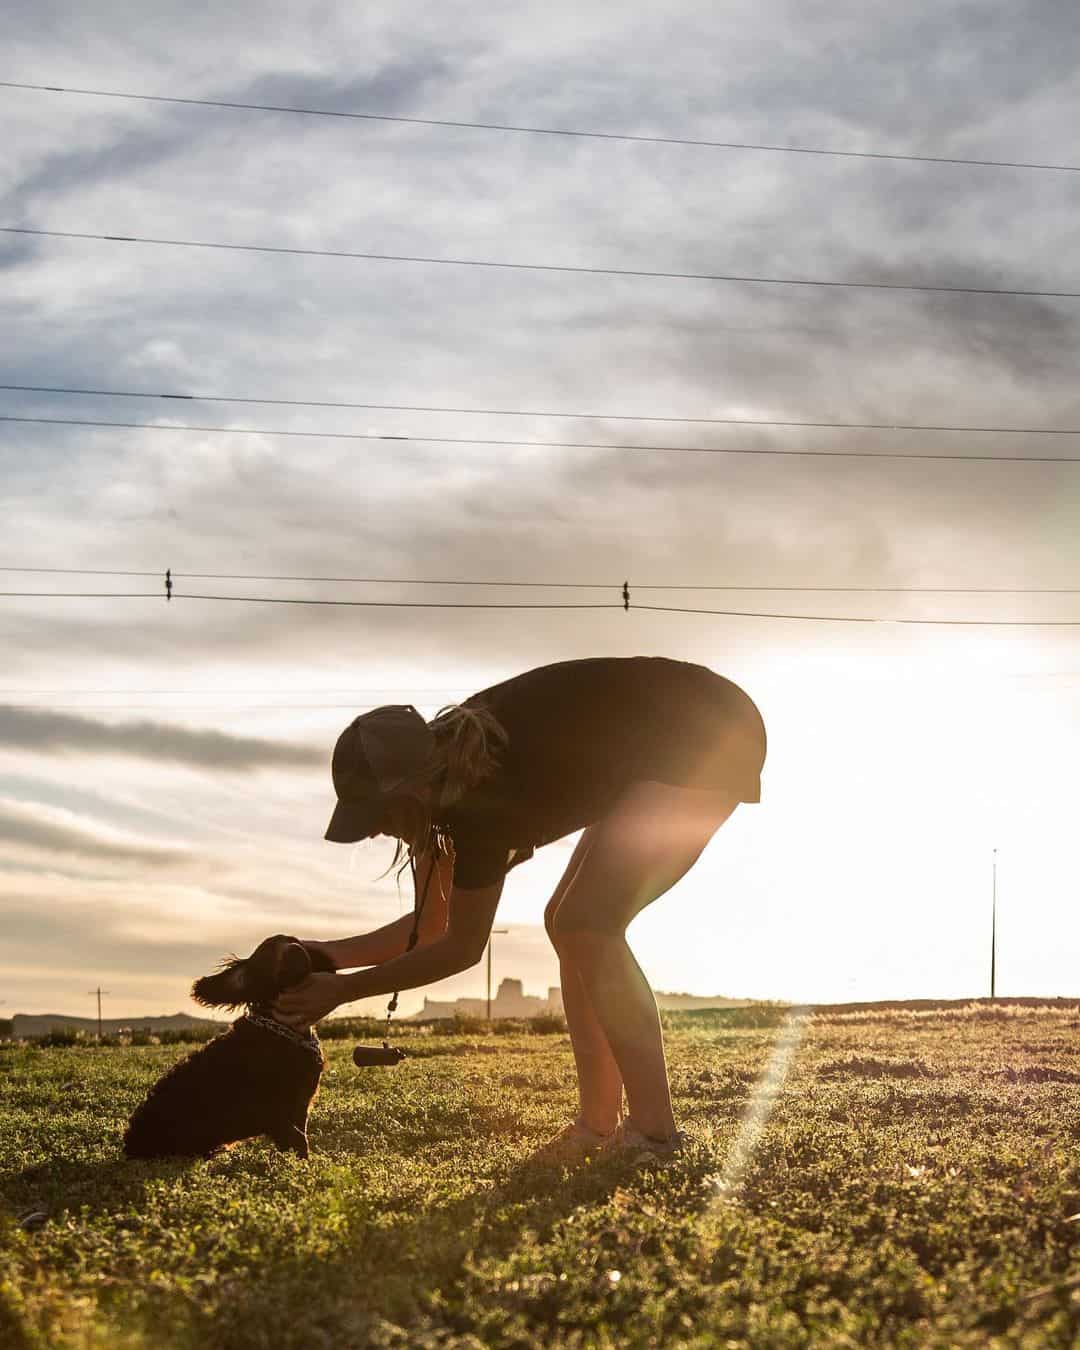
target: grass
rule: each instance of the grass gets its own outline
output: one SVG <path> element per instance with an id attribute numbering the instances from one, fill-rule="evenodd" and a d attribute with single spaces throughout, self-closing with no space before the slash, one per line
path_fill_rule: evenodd
<path id="1" fill-rule="evenodd" d="M 413 1059 L 395 1070 L 353 1070 L 348 1041 L 328 1042 L 329 1067 L 312 1119 L 313 1158 L 305 1165 L 254 1142 L 206 1163 L 126 1164 L 118 1155 L 123 1123 L 151 1081 L 186 1048 L 0 1045 L 0 1345 L 15 1350 L 61 1347 L 249 1347 L 718 1346 L 1070 1346 L 1080 1341 L 1080 1018 L 1076 1009 L 983 1008 L 816 1015 L 783 1029 L 784 1010 L 770 1009 L 766 1026 L 741 1026 L 737 1011 L 671 1015 L 667 1037 L 678 1112 L 692 1144 L 670 1168 L 643 1172 L 613 1158 L 569 1171 L 530 1163 L 527 1155 L 573 1113 L 573 1077 L 566 1035 L 402 1032 Z M 765 1119 L 761 1074 L 785 1052 L 789 1069 Z M 760 1119 L 756 1137 L 743 1123 L 756 1101 Z"/>

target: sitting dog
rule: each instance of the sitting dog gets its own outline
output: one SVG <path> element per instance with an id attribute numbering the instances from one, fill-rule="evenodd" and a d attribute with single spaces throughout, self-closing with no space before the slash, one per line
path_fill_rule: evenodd
<path id="1" fill-rule="evenodd" d="M 333 969 L 325 957 L 304 947 L 294 938 L 279 934 L 264 941 L 247 959 L 229 959 L 217 973 L 198 979 L 191 996 L 203 1006 L 248 1009 L 229 1029 L 166 1072 L 133 1114 L 124 1137 L 124 1151 L 129 1158 L 156 1158 L 166 1156 L 210 1156 L 229 1144 L 265 1134 L 281 1149 L 308 1157 L 307 1118 L 325 1065 L 320 1042 L 311 1028 L 304 1034 L 275 1021 L 270 1011 L 279 992 L 304 980 L 310 972 Z"/>

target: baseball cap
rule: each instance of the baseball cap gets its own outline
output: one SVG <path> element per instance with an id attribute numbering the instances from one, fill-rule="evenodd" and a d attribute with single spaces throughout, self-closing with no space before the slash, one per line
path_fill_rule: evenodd
<path id="1" fill-rule="evenodd" d="M 350 843 L 369 836 L 377 830 L 382 810 L 382 798 L 416 777 L 432 762 L 435 748 L 435 737 L 413 705 L 387 705 L 360 715 L 342 732 L 336 744 L 332 760 L 332 776 L 338 800 L 324 838 L 334 842 Z"/>

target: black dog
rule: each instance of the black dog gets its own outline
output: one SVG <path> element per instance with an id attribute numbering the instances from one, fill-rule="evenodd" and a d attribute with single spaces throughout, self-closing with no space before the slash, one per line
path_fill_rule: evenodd
<path id="1" fill-rule="evenodd" d="M 210 1156 L 228 1144 L 265 1134 L 280 1148 L 307 1158 L 309 1151 L 306 1129 L 309 1109 L 318 1089 L 325 1060 L 315 1031 L 300 1033 L 273 1020 L 271 1008 L 279 992 L 304 980 L 310 972 L 333 969 L 323 955 L 305 949 L 295 938 L 280 935 L 264 940 L 249 958 L 229 960 L 218 973 L 198 979 L 191 996 L 202 1005 L 248 1009 L 228 1030 L 176 1065 L 158 1081 L 131 1118 L 123 1142 L 128 1158 L 154 1158 L 166 1156 Z"/>

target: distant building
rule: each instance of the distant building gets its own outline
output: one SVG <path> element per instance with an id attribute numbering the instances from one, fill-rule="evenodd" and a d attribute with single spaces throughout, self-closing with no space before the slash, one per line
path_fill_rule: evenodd
<path id="1" fill-rule="evenodd" d="M 546 997 L 524 994 L 522 980 L 514 978 L 505 978 L 500 982 L 497 994 L 492 998 L 491 1017 L 524 1018 L 565 1013 L 560 986 L 549 986 Z M 487 999 L 462 997 L 452 1001 L 438 1001 L 425 997 L 422 1008 L 406 1020 L 423 1020 L 459 1017 L 487 1017 Z M 684 1011 L 746 1006 L 751 1000 L 729 998 L 722 996 L 703 996 L 655 991 L 655 996 L 659 1009 Z"/>
<path id="2" fill-rule="evenodd" d="M 503 978 L 491 1003 L 491 1017 L 510 1018 L 532 1018 L 540 1015 L 561 1014 L 563 1010 L 561 991 L 558 986 L 550 987 L 546 998 L 524 994 L 522 980 L 514 978 Z M 408 1020 L 421 1020 L 460 1017 L 487 1017 L 487 1002 L 485 998 L 461 998 L 451 1001 L 437 1001 L 425 997 L 423 1007 Z"/>
<path id="3" fill-rule="evenodd" d="M 491 1017 L 524 1018 L 565 1013 L 560 986 L 549 986 L 546 997 L 524 994 L 522 980 L 514 978 L 503 978 L 491 1003 Z M 406 1020 L 423 1020 L 459 1017 L 487 1017 L 487 999 L 462 997 L 452 1001 L 438 1001 L 425 997 L 422 1008 Z M 655 992 L 658 1007 L 665 1010 L 699 1010 L 714 1008 L 747 1006 L 748 1000 L 727 998 L 722 996 L 697 996 L 688 994 Z"/>

